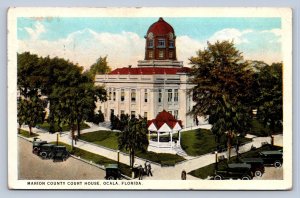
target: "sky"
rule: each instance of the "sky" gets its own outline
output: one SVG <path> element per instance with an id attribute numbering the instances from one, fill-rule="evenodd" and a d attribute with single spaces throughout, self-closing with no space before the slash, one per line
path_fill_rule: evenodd
<path id="1" fill-rule="evenodd" d="M 107 56 L 109 65 L 113 68 L 124 67 L 129 65 L 136 66 L 138 60 L 143 60 L 145 51 L 145 35 L 150 25 L 157 21 L 159 17 L 153 17 L 149 18 L 141 17 L 134 18 L 118 17 L 110 17 L 101 18 L 85 17 L 75 18 L 68 17 L 34 18 L 22 18 L 17 19 L 18 52 L 21 53 L 27 51 L 40 56 L 45 56 L 65 58 L 76 64 L 77 63 L 87 69 L 100 57 Z M 238 50 L 243 53 L 244 59 L 249 60 L 256 60 L 263 61 L 269 64 L 282 61 L 281 44 L 281 19 L 279 18 L 220 18 L 216 17 L 212 18 L 187 18 L 181 17 L 174 18 L 164 17 L 164 20 L 170 24 L 174 28 L 176 39 L 177 59 L 184 62 L 185 66 L 189 67 L 189 58 L 196 55 L 196 51 L 205 49 L 207 42 L 213 43 L 219 40 L 232 40 Z"/>

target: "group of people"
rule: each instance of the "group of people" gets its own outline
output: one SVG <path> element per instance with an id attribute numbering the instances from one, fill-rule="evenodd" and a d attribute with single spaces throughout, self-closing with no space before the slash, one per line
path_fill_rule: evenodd
<path id="1" fill-rule="evenodd" d="M 136 169 L 139 170 L 135 172 L 137 172 L 137 177 L 138 175 L 139 180 L 142 180 L 144 175 L 149 176 L 153 176 L 152 171 L 151 165 L 149 161 L 146 161 L 144 165 L 144 169 L 142 166 L 143 165 L 136 165 Z"/>

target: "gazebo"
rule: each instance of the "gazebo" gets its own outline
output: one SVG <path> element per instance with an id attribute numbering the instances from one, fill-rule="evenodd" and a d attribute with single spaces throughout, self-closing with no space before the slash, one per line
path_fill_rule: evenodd
<path id="1" fill-rule="evenodd" d="M 167 148 L 167 150 L 171 150 L 175 147 L 180 147 L 180 137 L 181 139 L 180 131 L 182 128 L 182 124 L 181 120 L 178 120 L 173 117 L 170 113 L 164 110 L 158 114 L 155 119 L 151 120 L 148 121 L 148 130 L 149 144 L 150 149 L 156 152 L 165 152 Z M 175 140 L 174 135 L 177 134 L 177 138 Z M 156 134 L 156 136 L 154 135 L 152 134 Z"/>

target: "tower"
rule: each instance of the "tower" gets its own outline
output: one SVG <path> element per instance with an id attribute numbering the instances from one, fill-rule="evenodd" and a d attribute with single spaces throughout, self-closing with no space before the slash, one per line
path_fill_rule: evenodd
<path id="1" fill-rule="evenodd" d="M 177 61 L 176 48 L 176 36 L 173 27 L 169 24 L 161 17 L 160 17 L 157 22 L 153 23 L 149 28 L 144 38 L 146 39 L 145 46 L 145 56 L 144 60 L 138 62 L 138 67 L 181 67 L 183 66 L 181 61 Z"/>

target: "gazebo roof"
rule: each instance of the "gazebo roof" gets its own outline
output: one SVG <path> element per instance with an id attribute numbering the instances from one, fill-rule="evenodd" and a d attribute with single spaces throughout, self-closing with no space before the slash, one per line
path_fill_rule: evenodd
<path id="1" fill-rule="evenodd" d="M 148 129 L 152 131 L 153 131 L 155 125 L 156 129 L 155 131 L 163 132 L 169 132 L 168 130 L 166 131 L 164 129 L 170 128 L 170 130 L 179 130 L 182 128 L 182 124 L 181 120 L 178 120 L 173 117 L 170 113 L 164 110 L 158 114 L 155 119 L 151 120 L 148 121 Z"/>

